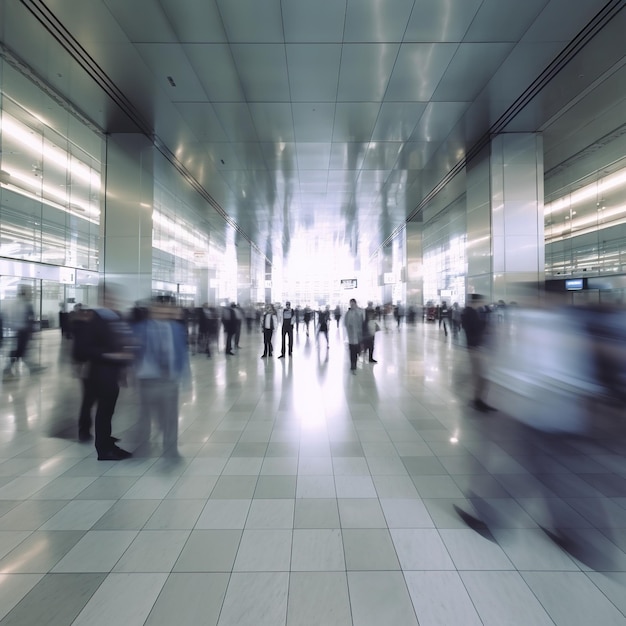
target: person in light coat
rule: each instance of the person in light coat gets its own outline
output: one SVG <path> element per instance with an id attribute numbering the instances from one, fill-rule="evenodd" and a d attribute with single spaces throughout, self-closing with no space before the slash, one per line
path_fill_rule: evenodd
<path id="1" fill-rule="evenodd" d="M 363 324 L 364 318 L 363 311 L 359 308 L 354 298 L 350 300 L 350 307 L 344 317 L 344 325 L 346 332 L 348 341 L 350 358 L 350 370 L 354 375 L 356 372 L 356 365 L 358 356 L 363 338 Z"/>

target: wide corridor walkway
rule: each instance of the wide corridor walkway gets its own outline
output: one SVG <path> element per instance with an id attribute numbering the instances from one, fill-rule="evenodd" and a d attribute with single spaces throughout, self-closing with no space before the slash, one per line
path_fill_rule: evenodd
<path id="1" fill-rule="evenodd" d="M 192 355 L 193 383 L 181 398 L 179 460 L 162 457 L 158 432 L 146 454 L 122 461 L 98 461 L 92 444 L 76 442 L 80 386 L 68 360 L 69 344 L 56 330 L 39 333 L 32 348 L 46 369 L 32 376 L 26 371 L 2 384 L 0 411 L 0 624 L 167 625 L 373 625 L 609 625 L 626 624 L 626 441 L 620 419 L 598 407 L 598 432 L 593 440 L 565 443 L 557 456 L 540 447 L 521 446 L 516 424 L 501 411 L 483 414 L 470 409 L 468 368 L 464 347 L 430 323 L 390 328 L 376 335 L 375 364 L 359 361 L 356 375 L 350 375 L 347 346 L 333 321 L 328 350 L 299 329 L 291 358 L 274 358 L 262 360 L 262 333 L 243 334 L 238 354 Z M 132 451 L 138 401 L 131 377 L 121 393 L 112 428 L 122 447 Z M 549 525 L 546 510 L 563 510 L 572 529 L 589 548 L 581 560 L 552 541 L 542 528 Z M 498 527 L 469 528 L 454 507 L 473 512 L 470 494 L 497 511 Z M 539 454 L 543 459 L 541 474 L 530 473 Z"/>

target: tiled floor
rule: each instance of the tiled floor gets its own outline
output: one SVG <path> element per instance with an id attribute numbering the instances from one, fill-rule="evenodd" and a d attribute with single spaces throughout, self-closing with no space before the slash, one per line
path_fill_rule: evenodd
<path id="1" fill-rule="evenodd" d="M 156 435 L 151 455 L 118 462 L 97 462 L 92 445 L 75 442 L 79 387 L 67 359 L 67 345 L 51 330 L 38 337 L 34 349 L 48 369 L 3 384 L 0 418 L 0 624 L 40 624 L 287 625 L 558 625 L 626 624 L 626 438 L 619 419 L 598 407 L 598 434 L 594 440 L 571 442 L 554 453 L 540 442 L 521 447 L 519 428 L 502 413 L 478 414 L 469 409 L 465 349 L 440 334 L 434 325 L 420 325 L 377 334 L 375 365 L 359 362 L 356 376 L 350 376 L 347 349 L 333 324 L 328 351 L 300 332 L 291 358 L 261 360 L 261 334 L 243 335 L 238 355 L 192 356 L 193 386 L 183 397 L 180 422 L 180 461 L 161 457 Z M 560 512 L 586 548 L 577 558 L 554 543 L 540 527 L 549 524 L 546 504 Z M 131 451 L 138 403 L 131 383 L 120 395 L 113 429 Z M 475 515 L 479 509 L 491 511 L 489 529 L 467 527 L 453 505 Z M 530 474 L 538 454 L 543 458 L 541 474 Z"/>

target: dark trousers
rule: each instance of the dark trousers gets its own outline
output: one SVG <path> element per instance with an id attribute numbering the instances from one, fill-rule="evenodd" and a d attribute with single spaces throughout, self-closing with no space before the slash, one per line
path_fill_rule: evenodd
<path id="1" fill-rule="evenodd" d="M 363 349 L 368 355 L 369 361 L 373 360 L 374 346 L 374 342 L 375 340 L 374 336 L 363 338 Z"/>
<path id="2" fill-rule="evenodd" d="M 24 358 L 25 356 L 29 341 L 31 336 L 31 333 L 29 329 L 17 330 L 17 339 L 16 348 L 10 352 L 10 358 L 15 359 Z"/>
<path id="3" fill-rule="evenodd" d="M 87 436 L 91 433 L 92 420 L 91 411 L 97 400 L 97 397 L 94 386 L 94 381 L 89 378 L 84 378 L 82 381 L 82 391 L 83 391 L 78 423 L 79 435 Z"/>
<path id="4" fill-rule="evenodd" d="M 293 346 L 293 327 L 291 323 L 289 324 L 283 324 L 282 329 L 282 337 L 281 356 L 286 354 L 285 350 L 286 346 L 286 338 L 288 337 L 289 341 L 289 345 L 288 354 L 291 355 Z"/>
<path id="5" fill-rule="evenodd" d="M 349 344 L 350 362 L 350 370 L 357 370 L 357 359 L 360 349 L 360 344 Z"/>
<path id="6" fill-rule="evenodd" d="M 263 329 L 264 349 L 263 356 L 272 356 L 273 352 L 272 340 L 273 334 L 273 329 Z"/>
<path id="7" fill-rule="evenodd" d="M 90 376 L 97 404 L 97 408 L 95 418 L 95 447 L 99 454 L 108 451 L 114 443 L 111 438 L 111 423 L 117 400 L 119 393 L 119 372 L 118 367 L 105 366 L 95 367 Z"/>
<path id="8" fill-rule="evenodd" d="M 224 329 L 226 334 L 226 338 L 225 343 L 226 343 L 225 348 L 226 353 L 233 352 L 233 339 L 235 335 L 235 327 L 234 323 L 230 322 L 225 325 Z"/>

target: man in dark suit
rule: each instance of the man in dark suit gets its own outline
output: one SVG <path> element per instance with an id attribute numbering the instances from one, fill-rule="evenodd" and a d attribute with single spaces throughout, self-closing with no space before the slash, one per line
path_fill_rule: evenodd
<path id="1" fill-rule="evenodd" d="M 121 460 L 133 455 L 129 452 L 123 450 L 115 445 L 116 439 L 111 436 L 111 422 L 119 394 L 120 380 L 126 366 L 132 361 L 133 355 L 132 349 L 133 341 L 130 328 L 116 309 L 118 302 L 114 289 L 109 287 L 105 292 L 102 308 L 94 308 L 85 333 L 84 342 L 85 357 L 88 362 L 88 383 L 97 404 L 95 419 L 95 446 L 98 453 L 98 460 Z"/>
<path id="2" fill-rule="evenodd" d="M 293 346 L 293 324 L 295 320 L 294 312 L 289 301 L 285 302 L 285 308 L 282 314 L 282 338 L 281 355 L 277 358 L 284 358 L 286 353 L 286 339 L 288 338 L 289 342 L 288 353 L 291 357 Z"/>
<path id="3" fill-rule="evenodd" d="M 470 362 L 474 396 L 472 403 L 473 408 L 481 412 L 496 410 L 484 401 L 487 387 L 485 345 L 488 329 L 488 321 L 489 311 L 485 304 L 483 296 L 478 294 L 471 294 L 470 299 L 471 304 L 465 307 L 461 316 L 461 323 L 466 335 L 466 340 Z"/>

